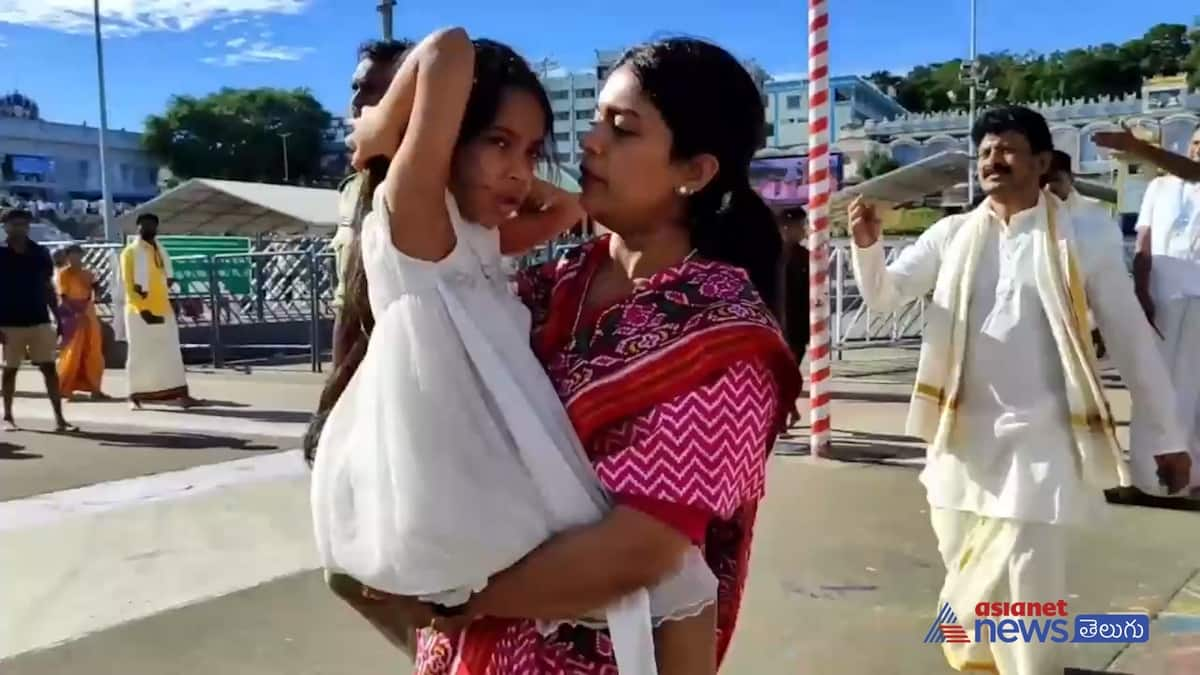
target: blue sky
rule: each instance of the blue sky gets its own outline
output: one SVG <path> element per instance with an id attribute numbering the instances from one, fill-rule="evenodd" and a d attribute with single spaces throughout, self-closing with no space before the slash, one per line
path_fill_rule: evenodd
<path id="1" fill-rule="evenodd" d="M 106 27 L 105 51 L 110 123 L 115 128 L 139 129 L 146 115 L 161 111 L 172 94 L 203 94 L 224 86 L 307 86 L 332 113 L 344 110 L 356 44 L 381 30 L 374 0 L 100 0 Z M 617 48 L 666 32 L 694 34 L 716 40 L 742 57 L 753 57 L 774 73 L 794 73 L 806 70 L 806 1 L 655 0 L 622 3 L 585 0 L 553 4 L 531 0 L 399 0 L 395 24 L 398 35 L 419 36 L 441 25 L 462 24 L 475 34 L 506 41 L 533 61 L 547 56 L 570 68 L 590 67 L 595 48 Z M 19 89 L 39 101 L 43 118 L 67 122 L 98 122 L 95 58 L 90 25 L 92 0 L 0 0 L 0 91 Z M 968 0 L 831 0 L 832 71 L 836 74 L 866 73 L 879 68 L 902 72 L 913 65 L 965 55 L 967 48 Z M 1196 0 L 1156 0 L 1138 12 L 1128 0 L 979 0 L 979 46 L 981 50 L 1042 51 L 1130 39 L 1158 22 L 1192 23 L 1200 13 Z"/>

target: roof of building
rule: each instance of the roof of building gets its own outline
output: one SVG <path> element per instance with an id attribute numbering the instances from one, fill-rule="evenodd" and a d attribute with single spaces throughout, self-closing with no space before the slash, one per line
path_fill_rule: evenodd
<path id="1" fill-rule="evenodd" d="M 972 162 L 966 152 L 957 151 L 944 151 L 841 190 L 834 198 L 839 201 L 861 195 L 871 200 L 899 204 L 917 201 L 931 194 L 938 193 L 963 181 Z"/>
<path id="2" fill-rule="evenodd" d="M 832 208 L 835 215 L 844 212 L 844 205 L 857 196 L 861 195 L 871 200 L 893 204 L 903 204 L 920 201 L 927 196 L 946 192 L 965 182 L 964 178 L 971 167 L 971 161 L 967 153 L 960 151 L 944 151 L 839 191 L 832 198 Z M 1075 184 L 1079 193 L 1110 203 L 1116 203 L 1116 189 L 1095 181 L 1077 180 Z"/>
<path id="3" fill-rule="evenodd" d="M 318 236 L 332 234 L 339 220 L 337 190 L 198 178 L 191 179 L 120 216 L 116 222 L 126 234 L 135 232 L 137 215 L 144 213 L 154 213 L 159 217 L 161 234 L 231 235 L 246 236 L 265 234 L 297 236 Z"/>

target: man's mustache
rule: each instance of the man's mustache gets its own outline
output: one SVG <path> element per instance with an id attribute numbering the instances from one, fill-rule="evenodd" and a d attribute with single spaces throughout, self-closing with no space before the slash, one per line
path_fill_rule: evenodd
<path id="1" fill-rule="evenodd" d="M 984 169 L 983 174 L 986 178 L 993 175 L 1008 175 L 1012 173 L 1011 168 L 1005 165 L 993 165 Z"/>

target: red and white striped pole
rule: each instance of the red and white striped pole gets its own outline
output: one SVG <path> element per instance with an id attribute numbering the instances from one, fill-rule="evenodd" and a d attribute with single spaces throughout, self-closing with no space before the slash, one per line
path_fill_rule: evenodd
<path id="1" fill-rule="evenodd" d="M 808 150 L 809 194 L 808 203 L 810 273 L 810 410 L 811 430 L 810 449 L 813 456 L 826 456 L 831 444 L 830 385 L 831 372 L 830 361 L 831 348 L 829 290 L 830 245 L 829 238 L 829 206 L 832 182 L 829 169 L 830 105 L 828 61 L 828 0 L 809 0 L 809 85 Z"/>

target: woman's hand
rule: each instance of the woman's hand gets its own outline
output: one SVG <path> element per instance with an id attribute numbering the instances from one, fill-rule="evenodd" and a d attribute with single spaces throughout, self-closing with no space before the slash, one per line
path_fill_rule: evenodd
<path id="1" fill-rule="evenodd" d="M 393 120 L 387 119 L 386 111 L 377 106 L 365 106 L 359 119 L 352 121 L 353 130 L 346 142 L 352 150 L 351 164 L 357 169 L 363 170 L 369 161 L 377 157 L 391 158 L 399 146 L 401 139 L 401 134 Z"/>

